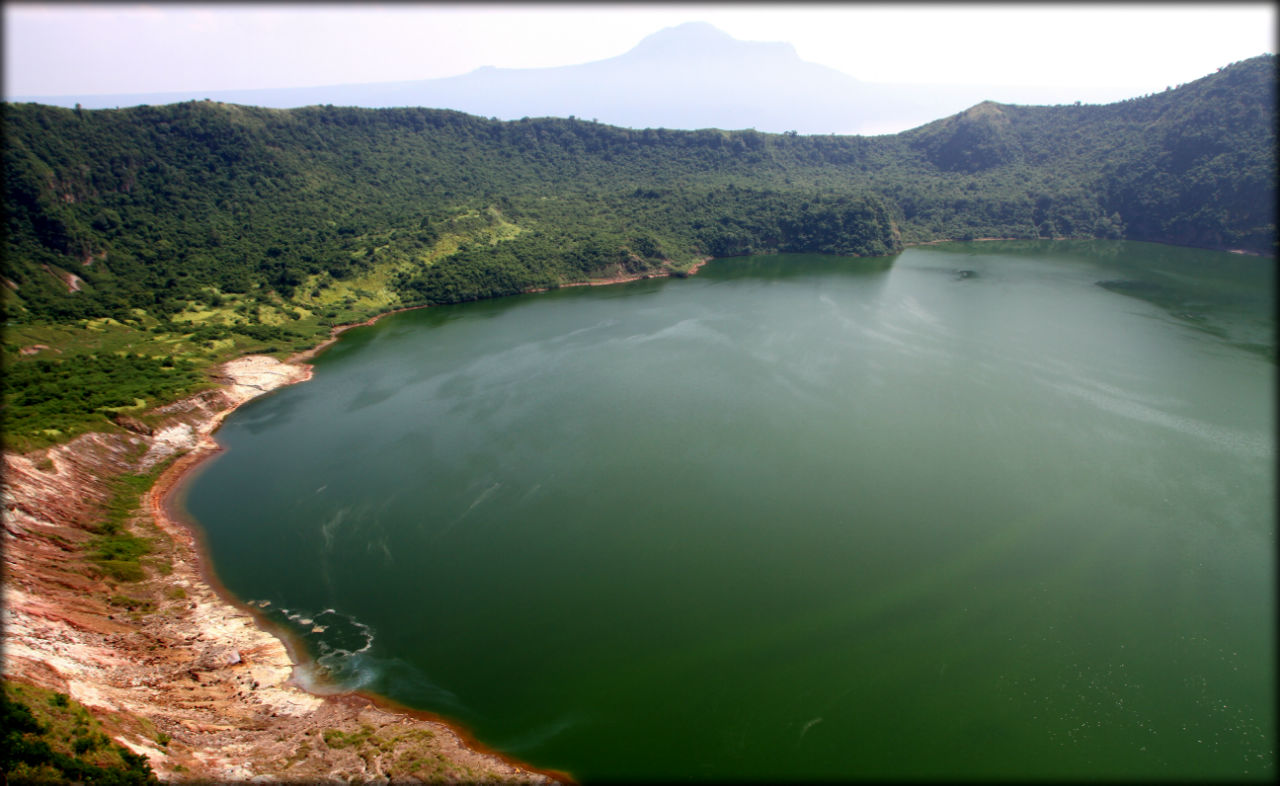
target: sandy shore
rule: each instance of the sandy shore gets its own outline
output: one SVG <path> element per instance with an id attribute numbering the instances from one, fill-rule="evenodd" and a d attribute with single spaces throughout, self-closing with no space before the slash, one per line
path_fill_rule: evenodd
<path id="1" fill-rule="evenodd" d="M 115 740 L 146 757 L 165 781 L 348 781 L 352 778 L 402 782 L 429 780 L 462 781 L 573 782 L 567 773 L 537 770 L 485 748 L 466 732 L 436 716 L 399 707 L 380 697 L 356 693 L 316 695 L 295 679 L 301 660 L 282 631 L 273 630 L 259 612 L 226 593 L 213 573 L 198 529 L 174 509 L 174 495 L 191 472 L 222 449 L 212 435 L 226 418 L 245 403 L 271 391 L 312 379 L 310 360 L 337 341 L 343 332 L 419 306 L 390 310 L 361 322 L 335 326 L 327 340 L 282 362 L 267 356 L 245 356 L 224 364 L 214 376 L 220 387 L 158 408 L 161 425 L 144 432 L 92 433 L 32 454 L 4 453 L 4 677 L 66 693 L 92 710 Z M 135 583 L 110 583 L 83 556 L 116 477 L 147 472 L 170 461 L 144 496 L 130 529 L 156 543 L 147 580 Z M 648 273 L 564 285 L 601 286 L 656 277 Z M 703 259 L 685 275 L 695 274 L 709 259 Z"/>
<path id="2" fill-rule="evenodd" d="M 4 677 L 62 692 L 91 709 L 114 739 L 146 757 L 165 781 L 388 781 L 571 781 L 567 774 L 538 771 L 485 749 L 463 731 L 436 718 L 360 694 L 316 695 L 295 680 L 299 662 L 285 642 L 248 608 L 220 590 L 195 531 L 170 512 L 167 500 L 189 472 L 220 449 L 212 433 L 237 407 L 267 392 L 311 379 L 311 367 L 250 355 L 221 366 L 220 387 L 158 409 L 163 425 L 147 433 L 86 434 L 62 445 L 24 455 L 4 454 Z M 84 556 L 116 476 L 145 472 L 172 460 L 142 500 L 129 528 L 153 542 L 148 579 L 140 582 L 112 583 Z"/>
<path id="3" fill-rule="evenodd" d="M 223 589 L 211 569 L 198 529 L 175 511 L 173 496 L 191 472 L 221 450 L 213 435 L 224 419 L 245 403 L 271 391 L 312 379 L 311 360 L 349 330 L 419 306 L 387 311 L 363 321 L 334 327 L 327 340 L 282 362 L 268 356 L 246 356 L 225 363 L 213 377 L 220 387 L 158 408 L 159 426 L 118 433 L 92 433 L 32 454 L 4 453 L 4 677 L 66 693 L 91 709 L 114 739 L 146 757 L 165 781 L 347 781 L 351 780 L 573 782 L 567 773 L 539 771 L 484 748 L 466 732 L 437 717 L 399 707 L 380 697 L 354 693 L 318 695 L 303 688 L 295 678 L 301 661 L 283 633 Z M 118 476 L 149 472 L 170 461 L 144 496 L 129 528 L 154 542 L 146 580 L 121 584 L 107 580 L 84 555 Z M 602 286 L 655 277 L 644 273 L 565 285 Z M 695 274 L 708 260 L 703 259 L 684 275 Z"/>

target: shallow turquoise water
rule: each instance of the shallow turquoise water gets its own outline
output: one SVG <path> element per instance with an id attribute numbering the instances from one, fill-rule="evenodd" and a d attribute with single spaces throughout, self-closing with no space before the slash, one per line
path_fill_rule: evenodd
<path id="1" fill-rule="evenodd" d="M 218 434 L 229 449 L 191 482 L 185 504 L 205 530 L 218 576 L 240 598 L 263 602 L 313 650 L 313 674 L 454 718 L 499 751 L 583 778 L 1274 777 L 1274 260 L 1134 243 L 973 243 L 911 249 L 893 258 L 756 257 L 712 262 L 697 277 L 557 292 L 406 313 L 349 332 L 318 360 L 315 379 L 244 406 Z"/>

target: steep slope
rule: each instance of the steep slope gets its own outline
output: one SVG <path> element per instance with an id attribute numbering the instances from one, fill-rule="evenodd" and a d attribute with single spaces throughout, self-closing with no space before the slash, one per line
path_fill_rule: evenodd
<path id="1" fill-rule="evenodd" d="M 231 299 L 323 311 L 324 293 L 357 278 L 374 276 L 386 307 L 490 296 L 618 273 L 644 274 L 686 268 L 702 256 L 751 251 L 802 250 L 889 254 L 903 243 L 970 236 L 1120 237 L 1267 252 L 1274 251 L 1274 55 L 1245 61 L 1165 94 L 1103 106 L 1023 107 L 988 102 L 901 135 L 870 138 L 716 131 L 631 130 L 580 120 L 543 119 L 502 122 L 441 110 L 314 107 L 287 111 L 196 102 L 165 107 L 79 112 L 35 105 L 6 105 L 6 265 L 11 319 L 110 317 L 126 323 L 141 311 L 163 321 Z M 662 60 L 665 43 L 658 39 L 638 55 Z M 223 326 L 256 333 L 252 320 L 229 319 Z M 472 283 L 432 292 L 430 280 Z"/>
<path id="2" fill-rule="evenodd" d="M 1022 154 L 1021 146 L 1015 138 L 1010 119 L 1001 106 L 993 102 L 983 102 L 961 113 L 933 124 L 926 130 L 914 135 L 913 146 L 923 151 L 930 162 L 941 171 L 972 173 L 1014 163 L 1021 160 Z"/>
<path id="3" fill-rule="evenodd" d="M 275 352 L 327 332 L 328 324 L 412 304 L 452 302 L 604 277 L 683 273 L 704 256 L 787 250 L 890 255 L 906 242 L 991 235 L 1015 237 L 1127 237 L 1275 254 L 1275 57 L 1250 59 L 1166 94 L 1105 106 L 1029 107 L 987 103 L 904 134 L 875 138 L 715 131 L 632 130 L 578 120 L 496 121 L 443 110 L 310 108 L 286 111 L 203 102 L 102 112 L 8 103 L 4 109 L 5 426 L 31 423 L 26 438 L 65 443 L 76 430 L 102 432 L 46 451 L 6 457 L 6 538 L 6 606 L 27 643 L 20 666 L 26 679 L 81 696 L 119 702 L 118 736 L 160 757 L 161 736 L 138 717 L 161 717 L 173 764 L 188 761 L 194 778 L 297 777 L 313 780 L 340 772 L 383 777 L 379 751 L 404 752 L 393 737 L 404 719 L 339 700 L 294 719 L 260 696 L 244 700 L 249 684 L 312 702 L 280 686 L 288 665 L 280 646 L 262 640 L 227 655 L 191 638 L 191 618 L 207 612 L 248 632 L 247 615 L 227 612 L 198 581 L 190 545 L 178 529 L 156 538 L 177 577 L 112 587 L 85 552 L 119 479 L 128 476 L 168 430 L 199 431 L 179 410 L 140 397 L 176 396 L 191 371 L 249 348 Z M 171 713 L 135 704 L 137 679 L 154 694 L 196 701 Z M 54 656 L 92 678 L 70 682 L 40 666 Z M 218 726 L 222 700 L 246 718 L 243 733 Z M 275 769 L 260 773 L 234 769 L 233 758 L 258 754 Z M 139 614 L 141 629 L 114 618 L 147 602 L 164 614 Z M 140 514 L 138 531 L 154 534 L 159 505 Z M 293 757 L 305 745 L 326 746 L 335 758 Z M 267 666 L 277 681 L 255 685 L 249 671 Z M 120 384 L 139 374 L 165 381 L 153 387 Z M 495 776 L 536 777 L 490 761 Z M 39 407 L 49 403 L 62 421 L 41 421 Z M 191 599 L 170 594 L 177 581 L 193 589 Z M 61 483 L 81 467 L 81 484 Z M 137 650 L 121 649 L 131 629 Z"/>
<path id="4" fill-rule="evenodd" d="M 220 598 L 203 572 L 195 534 L 168 515 L 164 497 L 180 474 L 218 448 L 209 435 L 234 407 L 265 392 L 309 377 L 309 367 L 246 356 L 219 369 L 227 385 L 161 408 L 155 432 L 93 433 L 37 453 L 4 455 L 4 678 L 62 693 L 90 707 L 114 738 L 149 761 L 165 782 L 227 783 L 260 780 L 313 783 L 364 780 L 549 783 L 553 779 L 468 747 L 453 728 L 382 708 L 357 695 L 319 696 L 299 688 L 285 643 L 262 628 L 250 611 Z M 95 555 L 108 524 L 142 549 L 129 573 Z M 141 489 L 164 467 L 155 486 L 140 497 L 123 492 Z M 89 783 L 144 783 L 140 780 L 108 780 L 109 775 Z M 47 774 L 20 782 L 63 782 Z"/>
<path id="5" fill-rule="evenodd" d="M 247 293 L 264 285 L 286 299 L 368 272 L 382 259 L 419 267 L 458 250 L 458 243 L 515 224 L 511 232 L 539 230 L 529 236 L 519 283 L 523 288 L 576 280 L 623 260 L 642 259 L 641 269 L 688 264 L 707 254 L 723 210 L 753 210 L 761 189 L 787 191 L 787 204 L 820 204 L 834 197 L 811 183 L 786 184 L 786 175 L 770 162 L 765 135 L 756 133 L 633 132 L 592 123 L 556 120 L 503 123 L 443 111 L 314 108 L 282 111 L 201 103 L 82 113 L 33 105 L 8 106 L 5 188 L 8 203 L 11 297 L 21 309 L 62 318 L 109 316 L 122 321 L 135 308 L 166 318 L 181 311 L 188 300 Z M 658 210 L 663 201 L 624 195 L 655 188 L 721 189 L 731 183 L 752 187 L 729 202 L 694 200 L 675 223 Z M 884 223 L 868 246 L 837 244 L 847 253 L 884 253 L 897 247 L 892 227 Z M 840 197 L 872 198 L 838 172 Z M 67 282 L 73 270 L 78 282 L 74 298 Z M 615 196 L 607 213 L 600 199 Z"/>
<path id="6" fill-rule="evenodd" d="M 1198 246 L 1261 249 L 1275 243 L 1276 110 L 1274 57 L 1256 58 L 1197 81 L 1184 88 L 1188 100 L 1176 100 L 1169 93 L 1152 99 L 1154 117 L 1143 131 L 1135 135 L 1127 152 L 1102 166 L 1108 206 L 1129 218 L 1128 237 Z M 1271 90 L 1254 90 L 1251 86 L 1269 83 Z"/>
<path id="7" fill-rule="evenodd" d="M 1193 246 L 1273 251 L 1275 228 L 1275 57 L 1263 56 L 1232 65 L 1172 91 L 1104 106 L 1024 107 L 986 102 L 957 115 L 902 134 L 901 138 L 941 171 L 996 177 L 998 172 L 1029 168 L 1056 173 L 1090 191 L 1102 213 L 1123 219 L 1124 237 Z M 1077 222 L 1064 226 L 1053 223 L 1045 209 L 1064 194 L 1047 192 L 1037 196 L 1036 227 L 1050 221 L 1041 235 L 1091 233 Z"/>

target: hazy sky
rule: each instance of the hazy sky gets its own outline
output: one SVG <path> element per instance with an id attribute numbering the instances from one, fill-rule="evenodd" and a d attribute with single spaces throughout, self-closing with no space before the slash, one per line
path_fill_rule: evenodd
<path id="1" fill-rule="evenodd" d="M 126 93 L 283 87 L 421 79 L 458 75 L 484 65 L 527 68 L 576 64 L 619 55 L 658 29 L 690 21 L 705 21 L 742 40 L 790 42 L 803 59 L 827 65 L 864 81 L 1064 86 L 1082 87 L 1082 98 L 1115 93 L 1104 100 L 1124 98 L 1191 81 L 1234 61 L 1275 50 L 1275 7 L 1269 2 L 1230 4 L 901 4 L 842 3 L 798 4 L 485 3 L 313 4 L 89 4 L 4 2 L 4 72 L 6 96 Z"/>

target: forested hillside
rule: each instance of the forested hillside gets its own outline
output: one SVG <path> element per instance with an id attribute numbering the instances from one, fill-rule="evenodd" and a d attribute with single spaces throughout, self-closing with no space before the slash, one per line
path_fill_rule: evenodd
<path id="1" fill-rule="evenodd" d="M 72 110 L 34 104 L 4 105 L 5 263 L 7 407 L 20 407 L 13 366 L 33 362 L 18 347 L 44 343 L 70 355 L 140 353 L 166 362 L 177 389 L 186 367 L 249 349 L 280 349 L 310 341 L 330 324 L 406 305 L 464 301 L 613 275 L 687 270 L 698 258 L 777 250 L 884 256 L 911 242 L 978 237 L 1119 237 L 1275 253 L 1274 55 L 1245 61 L 1168 92 L 1105 106 L 1022 107 L 989 103 L 902 134 L 878 137 L 775 135 L 752 131 L 623 129 L 581 120 L 545 118 L 503 122 L 445 110 L 318 107 L 278 110 L 204 102 L 115 110 Z M 140 396 L 120 396 L 115 410 L 136 406 Z M 64 401 L 56 406 L 79 413 L 85 404 Z"/>

